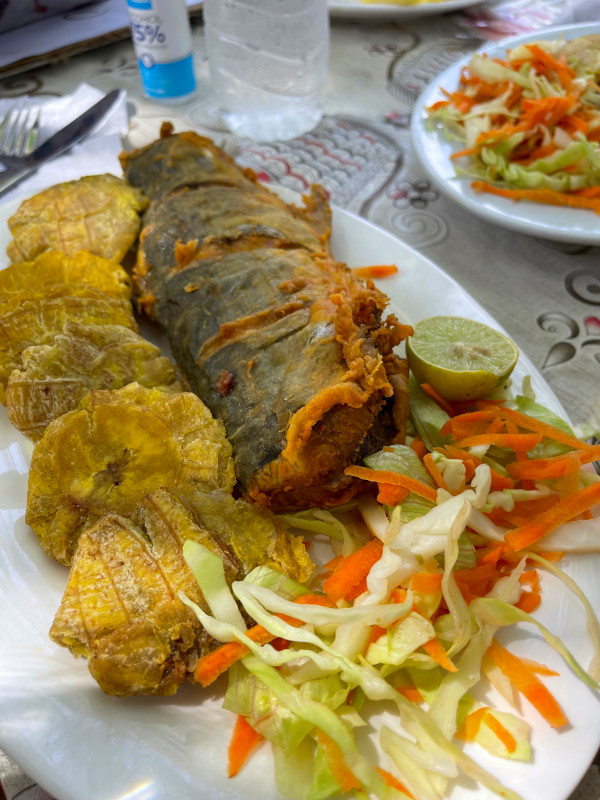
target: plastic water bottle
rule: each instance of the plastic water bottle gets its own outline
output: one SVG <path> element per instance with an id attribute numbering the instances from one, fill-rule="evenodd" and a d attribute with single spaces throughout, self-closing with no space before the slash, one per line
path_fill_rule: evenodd
<path id="1" fill-rule="evenodd" d="M 313 128 L 320 121 L 328 67 L 329 37 L 327 0 L 205 0 L 203 8 L 206 40 L 212 86 L 223 120 L 233 133 L 262 141 L 291 138 Z"/>
<path id="2" fill-rule="evenodd" d="M 181 103 L 193 96 L 196 88 L 193 60 L 190 24 L 185 0 L 127 0 L 127 4 L 133 43 L 137 58 L 145 95 L 149 98 L 168 103 Z"/>

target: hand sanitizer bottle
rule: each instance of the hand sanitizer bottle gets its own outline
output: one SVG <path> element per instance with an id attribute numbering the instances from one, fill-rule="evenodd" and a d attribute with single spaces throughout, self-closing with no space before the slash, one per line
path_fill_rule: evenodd
<path id="1" fill-rule="evenodd" d="M 141 75 L 144 93 L 148 98 L 166 103 L 182 103 L 192 97 L 196 88 L 193 60 L 190 24 L 185 0 L 127 0 L 127 4 L 133 43 Z"/>

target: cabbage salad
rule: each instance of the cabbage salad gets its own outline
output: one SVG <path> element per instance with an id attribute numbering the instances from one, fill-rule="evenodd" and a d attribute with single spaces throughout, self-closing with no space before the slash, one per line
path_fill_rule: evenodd
<path id="1" fill-rule="evenodd" d="M 600 627 L 589 601 L 557 563 L 565 552 L 600 552 L 600 522 L 590 512 L 600 500 L 600 476 L 581 467 L 600 458 L 600 446 L 581 442 L 565 422 L 528 396 L 452 404 L 425 390 L 411 377 L 408 444 L 389 446 L 346 471 L 364 481 L 365 491 L 349 504 L 330 510 L 315 509 L 279 516 L 284 525 L 304 533 L 314 550 L 328 551 L 308 585 L 302 585 L 262 565 L 228 588 L 220 559 L 197 543 L 188 541 L 183 552 L 202 590 L 210 614 L 180 594 L 219 646 L 199 659 L 195 677 L 205 687 L 228 671 L 224 707 L 237 715 L 229 753 L 229 775 L 235 775 L 257 745 L 267 739 L 272 747 L 277 788 L 292 800 L 319 800 L 350 791 L 357 797 L 439 799 L 448 796 L 456 779 L 465 775 L 508 800 L 519 797 L 463 751 L 462 742 L 473 742 L 500 759 L 531 760 L 530 728 L 517 711 L 520 694 L 533 705 L 542 723 L 559 729 L 570 722 L 548 685 L 556 673 L 537 662 L 516 656 L 495 637 L 502 628 L 518 623 L 531 624 L 583 682 L 597 691 L 600 674 Z M 540 572 L 549 571 L 579 599 L 595 651 L 590 665 L 583 665 L 532 613 L 541 601 Z M 477 701 L 471 691 L 480 684 L 495 687 L 515 710 L 501 711 Z M 376 747 L 364 745 L 366 736 L 376 737 Z"/>
<path id="2" fill-rule="evenodd" d="M 520 45 L 507 52 L 506 59 L 495 59 L 476 53 L 462 71 L 459 87 L 453 92 L 442 90 L 446 98 L 435 103 L 428 109 L 430 118 L 443 124 L 447 136 L 462 143 L 463 147 L 452 155 L 458 175 L 472 178 L 474 189 L 513 199 L 588 209 L 600 213 L 600 57 L 600 37 L 592 36 L 568 41 L 543 41 Z"/>

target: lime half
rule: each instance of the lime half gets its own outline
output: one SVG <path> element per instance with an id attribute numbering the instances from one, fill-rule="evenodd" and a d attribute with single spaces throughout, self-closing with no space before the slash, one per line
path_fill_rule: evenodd
<path id="1" fill-rule="evenodd" d="M 487 396 L 500 386 L 513 370 L 519 356 L 518 348 L 508 337 L 482 323 L 459 317 L 438 316 L 425 319 L 415 325 L 414 334 L 406 342 L 407 357 L 411 369 L 420 383 L 428 383 L 441 395 L 450 400 L 473 400 Z"/>

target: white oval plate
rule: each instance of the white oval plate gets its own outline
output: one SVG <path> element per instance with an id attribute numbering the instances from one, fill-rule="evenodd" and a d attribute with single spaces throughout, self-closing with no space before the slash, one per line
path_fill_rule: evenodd
<path id="1" fill-rule="evenodd" d="M 90 676 L 84 660 L 76 660 L 46 636 L 66 585 L 67 569 L 47 558 L 24 520 L 28 470 L 32 445 L 10 426 L 5 411 L 0 411 L 0 746 L 58 800 L 162 800 L 277 799 L 270 748 L 263 746 L 237 778 L 226 779 L 226 755 L 234 716 L 221 708 L 225 679 L 205 691 L 187 684 L 172 698 L 117 698 L 104 695 Z M 565 800 L 581 778 L 600 745 L 600 703 L 536 634 L 524 627 L 501 636 L 518 653 L 543 662 L 562 673 L 548 682 L 573 725 L 560 733 L 551 729 L 523 702 L 523 714 L 531 725 L 535 759 L 530 765 L 495 759 L 475 746 L 468 748 L 476 760 L 527 800 Z M 332 247 L 338 258 L 354 266 L 376 263 L 397 263 L 399 275 L 378 282 L 402 320 L 412 322 L 434 314 L 462 315 L 494 325 L 494 320 L 469 294 L 434 264 L 386 232 L 345 211 L 334 208 Z M 559 635 L 584 666 L 592 656 L 583 614 L 576 600 L 566 594 L 552 577 L 542 576 L 543 600 L 537 617 Z M 566 568 L 587 594 L 595 609 L 600 611 L 600 557 L 566 558 Z M 564 415 L 559 402 L 524 354 L 514 374 L 518 386 L 525 375 L 531 373 L 539 401 Z M 492 794 L 462 782 L 451 793 L 452 800 L 489 800 Z M 5 220 L 16 209 L 14 204 L 0 208 L 0 253 L 4 253 L 9 238 Z M 509 710 L 492 690 L 488 701 L 497 707 Z"/>
<path id="2" fill-rule="evenodd" d="M 517 202 L 493 195 L 475 192 L 471 187 L 469 178 L 457 178 L 450 156 L 462 147 L 459 143 L 448 140 L 441 129 L 430 129 L 427 123 L 428 115 L 426 109 L 435 102 L 445 98 L 440 89 L 455 91 L 458 86 L 461 70 L 471 60 L 469 56 L 448 68 L 423 91 L 413 112 L 411 127 L 412 144 L 422 165 L 431 179 L 443 193 L 474 214 L 490 222 L 519 232 L 553 240 L 591 245 L 600 245 L 600 218 L 592 211 L 545 205 L 522 201 Z M 569 39 L 600 32 L 600 23 L 587 23 L 557 28 L 551 28 L 503 40 L 479 50 L 488 54 L 490 58 L 505 57 L 506 50 L 522 43 L 560 38 Z"/>
<path id="3" fill-rule="evenodd" d="M 331 16 L 338 18 L 396 19 L 413 19 L 453 12 L 472 6 L 482 4 L 482 0 L 437 0 L 437 2 L 429 2 L 413 3 L 409 5 L 403 5 L 392 3 L 365 3 L 360 0 L 329 0 L 328 5 Z"/>

